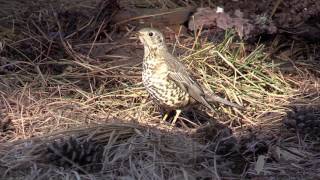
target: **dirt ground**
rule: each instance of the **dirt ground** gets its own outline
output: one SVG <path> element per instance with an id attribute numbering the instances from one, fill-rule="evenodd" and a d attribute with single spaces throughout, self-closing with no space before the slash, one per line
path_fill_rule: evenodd
<path id="1" fill-rule="evenodd" d="M 243 0 L 190 1 L 184 0 L 89 0 L 55 1 L 33 0 L 28 2 L 18 1 L 0 1 L 0 80 L 0 173 L 4 179 L 230 179 L 320 179 L 320 98 L 319 82 L 320 68 L 319 37 L 320 2 L 315 0 L 301 1 L 280 0 L 276 1 L 268 0 L 259 1 Z M 196 107 L 183 113 L 175 125 L 161 122 L 161 109 L 151 101 L 141 82 L 143 48 L 135 34 L 138 29 L 152 26 L 165 33 L 167 44 L 206 89 L 245 106 L 245 111 L 216 105 L 216 112 L 210 112 L 202 107 Z"/>

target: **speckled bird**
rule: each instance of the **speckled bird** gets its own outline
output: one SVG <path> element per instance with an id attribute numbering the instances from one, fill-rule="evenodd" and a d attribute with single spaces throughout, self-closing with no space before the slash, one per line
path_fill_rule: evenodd
<path id="1" fill-rule="evenodd" d="M 172 122 L 174 125 L 182 110 L 188 107 L 196 104 L 200 104 L 214 111 L 213 107 L 208 102 L 218 102 L 230 106 L 242 109 L 242 106 L 236 104 L 215 95 L 206 95 L 195 79 L 193 79 L 185 66 L 174 56 L 168 51 L 163 34 L 155 28 L 144 28 L 138 31 L 138 36 L 144 47 L 143 69 L 142 76 L 143 83 L 146 89 L 156 103 L 167 111 L 166 112 L 162 120 L 166 120 L 170 111 L 175 110 L 176 112 Z"/>

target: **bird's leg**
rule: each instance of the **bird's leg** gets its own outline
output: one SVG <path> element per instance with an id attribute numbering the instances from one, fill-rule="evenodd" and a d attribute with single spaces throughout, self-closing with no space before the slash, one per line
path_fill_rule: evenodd
<path id="1" fill-rule="evenodd" d="M 176 113 L 171 124 L 172 126 L 175 125 L 176 122 L 179 116 L 182 111 L 181 109 L 177 109 L 176 112 Z"/>
<path id="2" fill-rule="evenodd" d="M 166 111 L 163 117 L 162 120 L 164 123 L 167 119 L 169 115 L 169 113 L 167 112 Z"/>
<path id="3" fill-rule="evenodd" d="M 170 113 L 169 115 L 170 111 L 169 113 L 165 108 L 160 107 L 162 118 L 162 122 L 166 122 L 168 120 Z"/>

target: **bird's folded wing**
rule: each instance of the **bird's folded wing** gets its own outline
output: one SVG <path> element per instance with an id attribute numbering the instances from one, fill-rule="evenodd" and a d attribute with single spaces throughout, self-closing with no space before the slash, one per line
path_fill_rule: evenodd
<path id="1" fill-rule="evenodd" d="M 169 71 L 168 77 L 176 83 L 180 88 L 189 93 L 191 97 L 192 97 L 197 101 L 201 103 L 212 110 L 212 106 L 207 102 L 219 102 L 226 105 L 238 108 L 239 109 L 243 109 L 243 107 L 237 104 L 231 102 L 218 96 L 211 94 L 213 95 L 206 95 L 203 90 L 200 86 L 196 81 L 192 79 L 192 77 L 188 72 L 184 65 L 171 55 L 169 59 L 167 59 L 167 63 L 169 67 Z"/>
<path id="2" fill-rule="evenodd" d="M 196 81 L 192 79 L 191 75 L 188 72 L 183 64 L 178 61 L 175 57 L 171 56 L 168 57 L 171 57 L 167 59 L 167 63 L 169 67 L 169 72 L 168 77 L 177 84 L 180 88 L 189 93 L 189 95 L 197 101 L 201 103 L 211 109 L 213 108 L 207 103 L 207 102 L 204 97 L 204 93 L 202 89 Z"/>
<path id="3" fill-rule="evenodd" d="M 169 76 L 170 79 L 177 83 L 179 87 L 185 90 L 190 93 L 195 93 L 200 95 L 204 95 L 204 92 L 195 80 L 194 81 L 184 65 L 180 62 L 175 57 L 170 54 L 169 56 L 168 54 L 166 61 L 168 66 L 169 72 L 168 76 Z"/>

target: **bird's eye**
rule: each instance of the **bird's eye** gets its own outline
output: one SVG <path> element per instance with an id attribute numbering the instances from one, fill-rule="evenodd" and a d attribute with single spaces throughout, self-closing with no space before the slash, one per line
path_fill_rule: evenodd
<path id="1" fill-rule="evenodd" d="M 150 31 L 149 36 L 153 36 L 153 32 L 151 32 Z"/>

